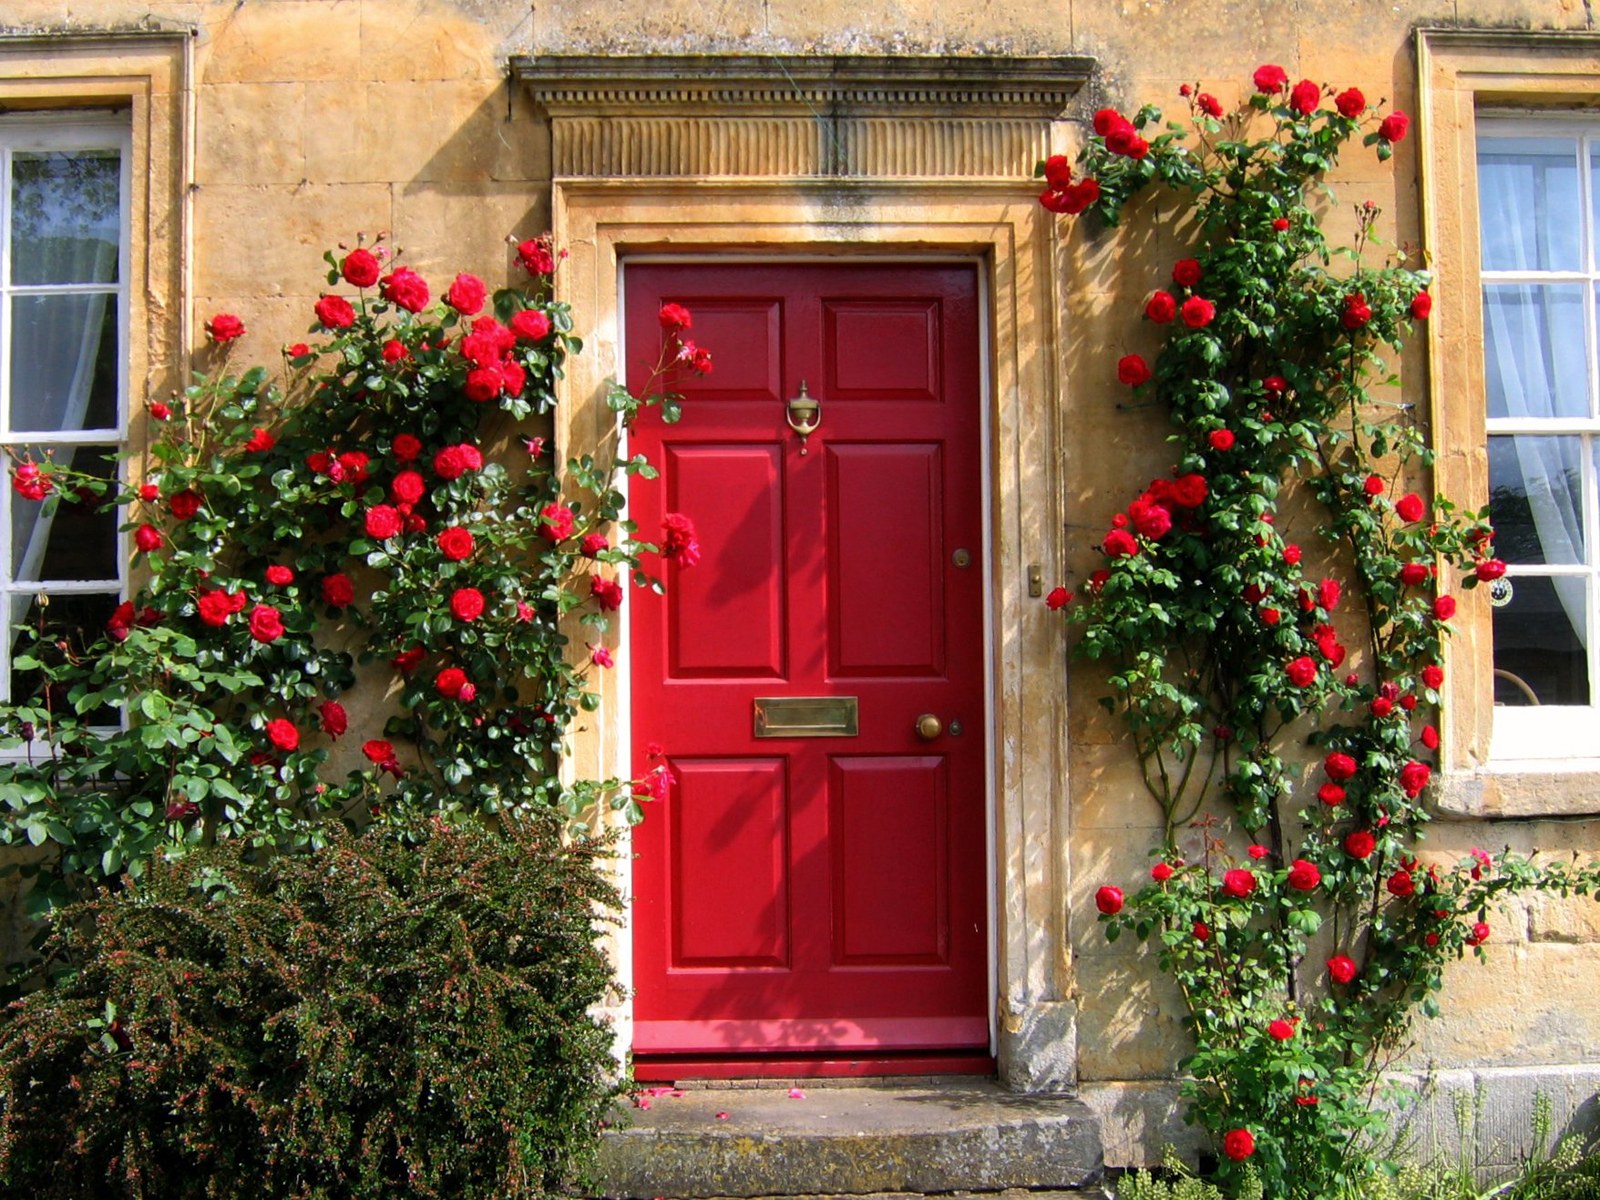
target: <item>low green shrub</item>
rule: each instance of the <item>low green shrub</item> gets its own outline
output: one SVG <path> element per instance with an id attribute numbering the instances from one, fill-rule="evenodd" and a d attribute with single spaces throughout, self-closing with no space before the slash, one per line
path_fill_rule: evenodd
<path id="1" fill-rule="evenodd" d="M 326 849 L 253 863 L 240 843 L 153 865 L 146 877 L 62 910 L 49 949 L 50 985 L 12 1004 L 0 1019 L 0 1193 L 46 1200 L 353 1200 L 382 1197 L 518 1200 L 549 1194 L 583 1168 L 614 1093 L 610 1029 L 591 1013 L 611 982 L 596 940 L 597 914 L 617 899 L 598 872 L 594 845 L 562 845 L 553 823 L 454 826 L 436 818 L 410 828 L 380 825 L 357 837 L 330 822 Z"/>

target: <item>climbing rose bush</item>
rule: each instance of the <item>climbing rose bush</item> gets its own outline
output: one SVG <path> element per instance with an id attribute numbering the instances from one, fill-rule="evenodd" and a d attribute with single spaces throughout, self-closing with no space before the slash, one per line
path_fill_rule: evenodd
<path id="1" fill-rule="evenodd" d="M 1076 650 L 1107 670 L 1107 707 L 1122 717 L 1164 830 L 1145 886 L 1106 881 L 1094 895 L 1105 936 L 1147 939 L 1183 997 L 1195 1048 L 1181 1063 L 1187 1113 L 1214 1136 L 1225 1186 L 1308 1200 L 1360 1189 L 1378 1168 L 1385 1121 L 1371 1109 L 1386 1067 L 1405 1047 L 1414 1011 L 1435 1015 L 1446 963 L 1492 942 L 1494 902 L 1529 886 L 1581 894 L 1600 888 L 1600 867 L 1533 863 L 1478 851 L 1455 863 L 1420 854 L 1444 676 L 1442 644 L 1471 589 L 1504 573 L 1485 514 L 1464 513 L 1447 499 L 1404 489 L 1433 462 L 1411 407 L 1399 402 L 1390 357 L 1432 310 L 1428 278 L 1399 255 L 1379 257 L 1376 206 L 1357 206 L 1353 244 L 1335 247 L 1322 231 L 1322 178 L 1354 136 L 1386 160 L 1409 126 L 1401 113 L 1382 114 L 1357 91 L 1298 81 L 1271 63 L 1254 73 L 1254 94 L 1231 114 L 1211 95 L 1185 84 L 1189 120 L 1167 124 L 1153 105 L 1129 117 L 1104 108 L 1076 165 L 1059 156 L 1040 164 L 1044 208 L 1115 225 L 1129 201 L 1152 186 L 1168 191 L 1194 243 L 1136 306 L 1164 339 L 1154 361 L 1129 352 L 1106 385 L 1145 395 L 1169 409 L 1177 461 L 1113 518 L 1100 543 L 1104 558 L 1077 600 L 1062 587 L 1048 601 L 1082 627 Z"/>
<path id="2" fill-rule="evenodd" d="M 148 445 L 126 485 L 111 485 L 50 460 L 17 462 L 11 480 L 18 494 L 51 503 L 103 501 L 133 536 L 137 589 L 102 630 L 71 630 L 45 617 L 15 642 L 13 703 L 0 706 L 0 749 L 23 756 L 0 767 L 0 841 L 53 847 L 37 897 L 53 902 L 70 880 L 140 874 L 155 853 L 240 837 L 288 849 L 319 845 L 324 821 L 547 812 L 587 826 L 607 807 L 638 819 L 638 796 L 665 792 L 664 767 L 647 779 L 563 783 L 558 768 L 564 736 L 577 715 L 596 706 L 593 676 L 616 661 L 604 642 L 629 586 L 659 590 L 655 565 L 665 554 L 688 566 L 700 553 L 691 515 L 672 514 L 660 535 L 623 520 L 622 480 L 655 473 L 643 459 L 553 461 L 544 437 L 520 435 L 517 423 L 551 413 L 565 357 L 581 348 L 566 306 L 551 299 L 559 256 L 542 237 L 517 247 L 527 285 L 494 291 L 465 271 L 441 284 L 401 264 L 383 241 L 332 254 L 307 338 L 283 349 L 281 373 L 232 366 L 248 339 L 244 319 L 220 313 L 208 323 L 214 369 L 148 411 Z M 625 421 L 647 403 L 677 407 L 676 378 L 711 366 L 709 352 L 681 339 L 665 318 L 658 371 L 633 392 L 615 386 L 610 400 Z M 594 648 L 573 652 L 573 631 Z"/>

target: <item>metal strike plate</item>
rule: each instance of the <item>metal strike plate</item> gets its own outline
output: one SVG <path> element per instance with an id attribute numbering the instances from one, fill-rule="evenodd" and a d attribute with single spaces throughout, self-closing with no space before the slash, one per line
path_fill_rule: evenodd
<path id="1" fill-rule="evenodd" d="M 761 738 L 858 737 L 858 697 L 758 697 L 754 699 L 754 737 Z"/>

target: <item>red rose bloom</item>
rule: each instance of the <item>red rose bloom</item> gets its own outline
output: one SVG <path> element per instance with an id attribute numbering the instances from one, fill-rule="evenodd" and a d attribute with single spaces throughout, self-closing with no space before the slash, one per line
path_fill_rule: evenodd
<path id="1" fill-rule="evenodd" d="M 362 747 L 362 754 L 375 764 L 381 765 L 395 760 L 395 752 L 391 743 L 385 740 L 372 739 L 365 742 Z"/>
<path id="2" fill-rule="evenodd" d="M 1436 664 L 1427 664 L 1421 669 L 1420 678 L 1426 687 L 1436 690 L 1441 686 L 1444 680 L 1443 668 Z"/>
<path id="3" fill-rule="evenodd" d="M 1111 108 L 1102 108 L 1096 112 L 1093 118 L 1093 127 L 1096 134 L 1102 137 L 1106 137 L 1120 128 L 1131 128 L 1130 122 L 1116 110 Z"/>
<path id="4" fill-rule="evenodd" d="M 1318 605 L 1325 610 L 1332 611 L 1338 604 L 1342 594 L 1341 586 L 1337 580 L 1329 578 L 1321 581 L 1318 587 L 1317 598 Z"/>
<path id="5" fill-rule="evenodd" d="M 484 282 L 471 274 L 463 273 L 457 275 L 447 291 L 445 301 L 463 315 L 472 315 L 478 313 L 483 308 L 487 294 Z"/>
<path id="6" fill-rule="evenodd" d="M 252 637 L 258 642 L 269 644 L 282 636 L 285 631 L 279 610 L 267 605 L 257 605 L 252 609 L 249 619 L 249 629 Z"/>
<path id="7" fill-rule="evenodd" d="M 181 521 L 186 521 L 191 519 L 195 516 L 202 504 L 202 499 L 199 494 L 187 489 L 171 495 L 168 501 L 169 507 L 174 517 Z"/>
<path id="8" fill-rule="evenodd" d="M 1252 1156 L 1255 1150 L 1255 1140 L 1250 1130 L 1243 1128 L 1237 1128 L 1226 1133 L 1223 1140 L 1223 1151 L 1228 1158 L 1236 1162 L 1240 1162 Z"/>
<path id="9" fill-rule="evenodd" d="M 1359 970 L 1354 960 L 1345 955 L 1338 955 L 1327 960 L 1327 967 L 1330 978 L 1337 984 L 1347 984 L 1354 980 Z"/>
<path id="10" fill-rule="evenodd" d="M 1370 307 L 1361 293 L 1352 293 L 1344 297 L 1340 321 L 1345 330 L 1356 331 L 1365 326 L 1370 320 L 1372 315 Z"/>
<path id="11" fill-rule="evenodd" d="M 1406 586 L 1416 586 L 1429 578 L 1429 570 L 1425 564 L 1414 562 L 1408 562 L 1403 564 L 1399 573 L 1399 581 Z"/>
<path id="12" fill-rule="evenodd" d="M 1196 473 L 1189 473 L 1176 478 L 1170 486 L 1170 494 L 1173 502 L 1183 508 L 1195 508 L 1203 504 L 1208 494 L 1208 485 L 1205 477 Z"/>
<path id="13" fill-rule="evenodd" d="M 1110 152 L 1136 160 L 1145 158 L 1149 150 L 1149 143 L 1133 128 L 1129 126 L 1115 130 L 1105 138 L 1106 147 Z"/>
<path id="14" fill-rule="evenodd" d="M 1151 878 L 1157 882 L 1165 882 L 1171 878 L 1174 872 L 1171 865 L 1163 861 L 1155 863 L 1151 870 Z"/>
<path id="15" fill-rule="evenodd" d="M 325 603 L 332 607 L 339 608 L 347 607 L 354 602 L 353 583 L 346 574 L 337 573 L 323 578 L 320 587 L 321 594 Z"/>
<path id="16" fill-rule="evenodd" d="M 1071 181 L 1072 171 L 1069 159 L 1063 155 L 1052 155 L 1043 163 L 1043 177 L 1050 188 L 1060 190 L 1066 187 Z"/>
<path id="17" fill-rule="evenodd" d="M 1376 845 L 1376 839 L 1370 831 L 1364 830 L 1355 830 L 1346 835 L 1343 841 L 1343 848 L 1348 855 L 1357 859 L 1366 859 L 1374 852 Z"/>
<path id="18" fill-rule="evenodd" d="M 1366 477 L 1363 483 L 1363 490 L 1367 496 L 1374 497 L 1382 494 L 1386 489 L 1385 481 L 1379 476 L 1374 474 Z"/>
<path id="19" fill-rule="evenodd" d="M 543 506 L 540 511 L 541 521 L 540 532 L 543 537 L 552 542 L 558 543 L 572 536 L 575 526 L 573 510 L 555 501 Z"/>
<path id="20" fill-rule="evenodd" d="M 1141 496 L 1130 506 L 1128 514 L 1137 533 L 1152 540 L 1158 540 L 1170 530 L 1172 525 L 1171 514 L 1167 508 L 1151 502 L 1147 496 Z"/>
<path id="21" fill-rule="evenodd" d="M 346 328 L 354 323 L 355 313 L 348 301 L 338 295 L 323 295 L 313 307 L 318 320 L 327 330 Z"/>
<path id="22" fill-rule="evenodd" d="M 1124 895 L 1121 889 L 1111 885 L 1105 885 L 1098 889 L 1095 896 L 1095 902 L 1099 911 L 1107 915 L 1114 915 L 1122 910 L 1124 903 Z"/>
<path id="23" fill-rule="evenodd" d="M 518 244 L 516 251 L 519 263 L 530 275 L 545 275 L 552 274 L 555 268 L 555 259 L 547 237 L 525 240 Z"/>
<path id="24" fill-rule="evenodd" d="M 165 421 L 170 420 L 173 414 L 171 408 L 163 402 L 157 401 L 149 405 L 149 411 L 152 418 L 159 421 Z"/>
<path id="25" fill-rule="evenodd" d="M 1292 861 L 1287 876 L 1288 886 L 1301 891 L 1312 891 L 1321 883 L 1320 871 L 1314 864 L 1306 860 L 1298 858 Z"/>
<path id="26" fill-rule="evenodd" d="M 1388 697 L 1380 696 L 1373 699 L 1369 706 L 1369 711 L 1373 717 L 1381 719 L 1390 716 L 1393 710 L 1394 704 Z"/>
<path id="27" fill-rule="evenodd" d="M 1290 109 L 1303 116 L 1311 114 L 1319 107 L 1322 95 L 1322 87 L 1309 80 L 1302 80 L 1293 87 L 1290 97 Z"/>
<path id="28" fill-rule="evenodd" d="M 1243 868 L 1233 868 L 1224 873 L 1222 884 L 1223 893 L 1231 897 L 1242 898 L 1251 894 L 1256 888 L 1256 878 L 1250 870 Z"/>
<path id="29" fill-rule="evenodd" d="M 269 740 L 276 749 L 285 752 L 292 752 L 298 748 L 300 743 L 299 731 L 289 720 L 277 718 L 267 722 L 266 731 Z"/>
<path id="30" fill-rule="evenodd" d="M 1406 493 L 1395 504 L 1396 513 L 1403 520 L 1409 523 L 1414 523 L 1422 519 L 1425 514 L 1425 506 L 1420 496 L 1413 493 Z"/>
<path id="31" fill-rule="evenodd" d="M 1401 869 L 1394 872 L 1387 880 L 1386 887 L 1391 894 L 1399 898 L 1406 898 L 1412 896 L 1415 892 L 1415 881 L 1409 870 Z"/>
<path id="32" fill-rule="evenodd" d="M 135 543 L 139 550 L 147 554 L 152 553 L 162 545 L 163 541 L 162 534 L 153 526 L 149 524 L 143 524 L 136 529 L 134 537 Z"/>
<path id="33" fill-rule="evenodd" d="M 1236 438 L 1232 431 L 1225 428 L 1211 431 L 1207 435 L 1208 442 L 1212 449 L 1219 452 L 1226 452 L 1232 449 L 1235 444 Z"/>
<path id="34" fill-rule="evenodd" d="M 468 399 L 478 403 L 483 403 L 493 399 L 499 395 L 503 386 L 503 378 L 500 370 L 495 367 L 473 369 L 468 372 L 463 389 Z"/>
<path id="35" fill-rule="evenodd" d="M 1490 938 L 1491 932 L 1489 925 L 1483 922 L 1473 923 L 1469 936 L 1464 939 L 1466 946 L 1476 947 L 1481 945 Z"/>
<path id="36" fill-rule="evenodd" d="M 1280 1018 L 1269 1022 L 1267 1030 L 1272 1038 L 1279 1041 L 1287 1041 L 1295 1036 L 1295 1027 L 1290 1021 Z"/>
<path id="37" fill-rule="evenodd" d="M 1287 74 L 1281 66 L 1270 64 L 1260 66 L 1254 73 L 1253 82 L 1258 92 L 1265 94 L 1271 94 L 1283 89 L 1287 84 Z"/>
<path id="38" fill-rule="evenodd" d="M 398 653 L 391 660 L 391 666 L 400 671 L 407 674 L 417 666 L 426 654 L 425 648 L 418 646 L 414 646 Z"/>
<path id="39" fill-rule="evenodd" d="M 1215 315 L 1215 307 L 1212 302 L 1198 296 L 1190 296 L 1181 307 L 1181 314 L 1184 324 L 1191 329 L 1203 328 L 1211 322 Z"/>
<path id="40" fill-rule="evenodd" d="M 244 445 L 244 450 L 252 452 L 265 452 L 272 449 L 275 444 L 275 439 L 271 432 L 264 428 L 258 427 L 252 430 L 251 436 Z"/>
<path id="41" fill-rule="evenodd" d="M 323 732 L 335 739 L 347 732 L 348 722 L 346 710 L 338 701 L 329 700 L 323 702 L 318 709 L 320 724 Z"/>
<path id="42" fill-rule="evenodd" d="M 1283 561 L 1289 565 L 1296 565 L 1301 561 L 1302 555 L 1302 551 L 1300 546 L 1296 544 L 1289 544 L 1284 547 L 1282 555 Z"/>
<path id="43" fill-rule="evenodd" d="M 279 565 L 271 565 L 265 569 L 265 578 L 268 583 L 277 586 L 286 586 L 294 581 L 294 573 L 290 568 Z"/>
<path id="44" fill-rule="evenodd" d="M 1433 612 L 1436 620 L 1443 622 L 1449 620 L 1455 615 L 1457 608 L 1457 602 L 1454 596 L 1448 595 L 1443 595 L 1436 598 L 1433 603 Z"/>
<path id="45" fill-rule="evenodd" d="M 244 335 L 246 331 L 244 323 L 238 316 L 228 313 L 217 313 L 204 326 L 209 339 L 217 343 L 227 343 Z"/>
<path id="46" fill-rule="evenodd" d="M 409 470 L 398 473 L 391 484 L 390 493 L 396 504 L 416 505 L 425 494 L 426 486 L 423 477 L 416 471 Z"/>
<path id="47" fill-rule="evenodd" d="M 420 453 L 422 447 L 419 439 L 410 434 L 400 434 L 394 438 L 391 449 L 394 457 L 398 462 L 405 463 L 415 460 Z"/>
<path id="48" fill-rule="evenodd" d="M 1409 118 L 1401 112 L 1393 112 L 1383 119 L 1378 130 L 1380 137 L 1392 143 L 1400 142 L 1405 136 L 1409 128 Z"/>
<path id="49" fill-rule="evenodd" d="M 292 359 L 307 357 L 311 355 L 311 351 L 308 345 L 304 343 L 294 343 L 285 348 L 286 355 Z"/>
<path id="50" fill-rule="evenodd" d="M 1197 259 L 1191 258 L 1185 258 L 1174 263 L 1172 274 L 1173 281 L 1181 287 L 1192 288 L 1198 285 L 1203 277 L 1203 268 Z"/>
<path id="51" fill-rule="evenodd" d="M 1211 932 L 1208 926 L 1204 923 L 1200 921 L 1195 921 L 1192 927 L 1193 936 L 1199 941 L 1204 942 L 1210 939 Z"/>
<path id="52" fill-rule="evenodd" d="M 686 307 L 675 303 L 667 303 L 662 305 L 658 315 L 659 322 L 662 329 L 670 333 L 686 330 L 692 328 L 692 315 Z"/>
<path id="53" fill-rule="evenodd" d="M 409 268 L 401 267 L 382 279 L 379 289 L 382 298 L 411 313 L 418 313 L 428 306 L 430 296 L 429 289 L 421 276 Z"/>
<path id="54" fill-rule="evenodd" d="M 368 476 L 370 459 L 368 455 L 361 451 L 347 451 L 336 456 L 341 471 L 338 478 L 356 484 L 364 482 Z"/>
<path id="55" fill-rule="evenodd" d="M 31 462 L 23 462 L 14 469 L 12 480 L 13 490 L 26 499 L 38 502 L 43 500 L 53 489 L 53 483 L 49 476 L 43 473 L 37 465 Z"/>
<path id="56" fill-rule="evenodd" d="M 1324 763 L 1324 769 L 1329 778 L 1340 783 L 1350 780 L 1356 774 L 1358 766 L 1354 758 L 1341 752 L 1333 752 L 1326 756 Z"/>
<path id="57" fill-rule="evenodd" d="M 1503 576 L 1506 571 L 1506 564 L 1500 559 L 1487 559 L 1478 562 L 1475 567 L 1475 576 L 1481 582 L 1490 582 Z"/>
<path id="58" fill-rule="evenodd" d="M 1247 852 L 1250 858 L 1258 860 L 1268 857 L 1271 852 L 1267 846 L 1257 844 L 1253 844 L 1247 848 Z"/>
<path id="59" fill-rule="evenodd" d="M 1151 376 L 1150 370 L 1145 360 L 1139 354 L 1129 354 L 1119 360 L 1117 366 L 1118 381 L 1127 386 L 1136 387 L 1148 381 Z"/>
<path id="60" fill-rule="evenodd" d="M 599 575 L 591 575 L 591 595 L 600 611 L 613 611 L 619 608 L 623 601 L 623 589 L 617 581 L 607 579 Z"/>
<path id="61" fill-rule="evenodd" d="M 1073 600 L 1073 593 L 1063 586 L 1057 586 L 1046 596 L 1045 601 L 1047 608 L 1052 611 L 1057 611 L 1063 608 Z"/>
<path id="62" fill-rule="evenodd" d="M 1316 679 L 1318 667 L 1314 660 L 1306 656 L 1301 656 L 1288 663 L 1285 669 L 1290 682 L 1296 686 L 1303 688 L 1308 686 Z"/>
<path id="63" fill-rule="evenodd" d="M 1328 782 L 1321 785 L 1318 790 L 1318 798 L 1325 806 L 1334 807 L 1346 800 L 1346 792 L 1344 788 L 1335 783 Z"/>
<path id="64" fill-rule="evenodd" d="M 1440 743 L 1440 737 L 1437 727 L 1430 724 L 1423 727 L 1420 734 L 1420 739 L 1423 745 L 1430 750 L 1437 750 Z"/>
<path id="65" fill-rule="evenodd" d="M 1048 210 L 1067 215 L 1081 214 L 1100 198 L 1100 186 L 1097 180 L 1091 177 L 1086 177 L 1059 191 L 1046 192 L 1040 200 Z"/>
<path id="66" fill-rule="evenodd" d="M 519 338 L 532 342 L 542 341 L 551 331 L 551 323 L 547 315 L 539 309 L 525 309 L 516 313 L 511 320 L 511 328 Z"/>
<path id="67" fill-rule="evenodd" d="M 226 593 L 218 589 L 202 591 L 197 598 L 197 610 L 202 623 L 214 627 L 221 627 L 225 625 L 232 613 L 238 610 Z"/>
<path id="68" fill-rule="evenodd" d="M 383 359 L 389 363 L 395 363 L 409 356 L 409 350 L 403 343 L 396 339 L 390 339 L 384 342 L 381 351 Z"/>
<path id="69" fill-rule="evenodd" d="M 436 691 L 442 696 L 453 699 L 459 698 L 464 688 L 468 686 L 466 674 L 460 668 L 450 667 L 440 671 L 436 677 L 435 684 Z"/>
<path id="70" fill-rule="evenodd" d="M 1158 324 L 1165 324 L 1171 322 L 1177 314 L 1178 308 L 1176 299 L 1169 293 L 1163 290 L 1156 290 L 1148 300 L 1145 307 L 1145 317 Z"/>
<path id="71" fill-rule="evenodd" d="M 1116 558 L 1131 556 L 1137 553 L 1138 547 L 1135 538 L 1124 529 L 1113 529 L 1108 533 L 1102 545 L 1103 552 L 1109 557 Z"/>
<path id="72" fill-rule="evenodd" d="M 1200 111 L 1213 118 L 1221 118 L 1223 114 L 1223 106 L 1217 98 L 1207 93 L 1200 93 L 1195 99 L 1195 105 Z"/>
<path id="73" fill-rule="evenodd" d="M 1410 316 L 1417 320 L 1426 320 L 1431 314 L 1432 299 L 1430 294 L 1425 290 L 1418 292 L 1413 298 L 1409 307 Z"/>
<path id="74" fill-rule="evenodd" d="M 378 281 L 381 271 L 378 259 L 369 251 L 363 248 L 357 248 L 346 255 L 341 265 L 341 273 L 346 282 L 360 289 L 372 287 Z"/>
<path id="75" fill-rule="evenodd" d="M 1431 769 L 1428 765 L 1418 761 L 1408 761 L 1402 768 L 1399 777 L 1399 784 L 1409 799 L 1415 799 L 1431 779 Z"/>
<path id="76" fill-rule="evenodd" d="M 593 560 L 599 554 L 609 549 L 610 545 L 605 535 L 598 533 L 591 533 L 584 536 L 580 543 L 580 555 Z"/>
<path id="77" fill-rule="evenodd" d="M 483 613 L 485 602 L 482 593 L 477 588 L 466 587 L 456 589 L 450 598 L 449 606 L 453 616 L 459 620 L 469 622 L 477 619 Z"/>
<path id="78" fill-rule="evenodd" d="M 1363 93 L 1359 90 L 1353 87 L 1338 94 L 1335 99 L 1335 104 L 1339 113 L 1347 118 L 1356 119 L 1365 111 L 1366 103 Z"/>
<path id="79" fill-rule="evenodd" d="M 468 530 L 457 526 L 446 527 L 439 533 L 436 540 L 442 554 L 447 560 L 456 562 L 464 560 L 472 554 L 475 544 L 473 536 Z"/>
<path id="80" fill-rule="evenodd" d="M 365 511 L 365 530 L 368 536 L 381 540 L 397 537 L 401 532 L 403 527 L 400 513 L 391 505 L 379 504 Z"/>

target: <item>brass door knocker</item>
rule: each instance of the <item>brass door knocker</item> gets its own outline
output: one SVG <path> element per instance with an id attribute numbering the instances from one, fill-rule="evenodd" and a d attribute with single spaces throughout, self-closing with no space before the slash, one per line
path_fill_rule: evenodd
<path id="1" fill-rule="evenodd" d="M 800 455 L 807 455 L 806 439 L 819 427 L 821 419 L 821 407 L 819 401 L 808 394 L 806 380 L 801 380 L 798 395 L 787 401 L 786 416 L 788 424 L 800 437 Z"/>

